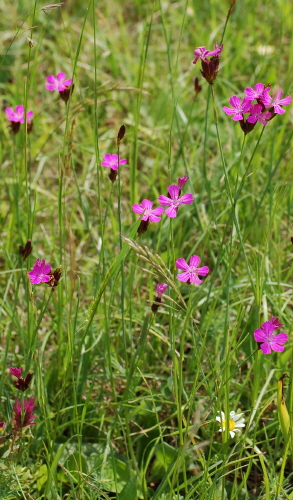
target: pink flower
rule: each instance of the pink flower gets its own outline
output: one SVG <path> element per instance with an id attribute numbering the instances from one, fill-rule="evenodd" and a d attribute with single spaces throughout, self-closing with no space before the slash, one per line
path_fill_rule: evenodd
<path id="1" fill-rule="evenodd" d="M 22 404 L 17 398 L 13 410 L 13 428 L 15 432 L 19 432 L 25 427 L 35 425 L 37 424 L 33 420 L 37 417 L 33 413 L 35 405 L 35 399 L 33 398 L 27 399 L 29 400 L 24 399 Z"/>
<path id="2" fill-rule="evenodd" d="M 264 104 L 267 108 L 269 108 L 273 107 L 274 111 L 274 113 L 278 114 L 282 114 L 286 112 L 285 111 L 281 106 L 285 105 L 289 105 L 292 101 L 292 100 L 291 96 L 286 96 L 285 98 L 281 99 L 283 92 L 280 88 L 275 94 L 273 97 L 269 96 L 267 92 L 263 100 Z"/>
<path id="3" fill-rule="evenodd" d="M 168 194 L 169 192 L 170 198 L 164 195 L 160 195 L 158 199 L 159 203 L 163 206 L 169 206 L 166 210 L 167 216 L 171 218 L 176 218 L 178 209 L 181 204 L 191 204 L 194 200 L 194 196 L 190 193 L 185 194 L 181 198 L 180 195 L 181 189 L 176 185 L 170 185 L 168 189 Z"/>
<path id="4" fill-rule="evenodd" d="M 187 176 L 183 176 L 185 177 L 179 177 L 178 180 L 178 184 L 177 184 L 180 190 L 181 191 L 187 181 L 188 181 L 189 177 Z"/>
<path id="5" fill-rule="evenodd" d="M 14 367 L 16 368 L 11 367 L 10 369 L 10 373 L 14 376 L 19 379 L 21 378 L 23 369 L 21 368 Z"/>
<path id="6" fill-rule="evenodd" d="M 160 298 L 168 287 L 168 285 L 164 283 L 161 283 L 156 286 L 157 297 Z"/>
<path id="7" fill-rule="evenodd" d="M 0 431 L 3 431 L 6 426 L 6 422 L 2 421 L 1 423 L 0 421 Z"/>
<path id="8" fill-rule="evenodd" d="M 205 46 L 198 47 L 194 52 L 195 57 L 196 56 L 194 61 L 193 62 L 195 65 L 200 58 L 202 61 L 207 61 L 206 57 L 219 55 L 222 51 L 223 47 L 223 44 L 219 47 L 217 43 L 215 45 L 215 49 L 216 50 L 212 51 L 207 50 Z"/>
<path id="9" fill-rule="evenodd" d="M 209 272 L 209 267 L 205 266 L 199 268 L 198 266 L 200 262 L 200 257 L 196 255 L 190 257 L 190 262 L 189 266 L 183 257 L 176 260 L 176 265 L 177 269 L 183 270 L 183 273 L 177 275 L 177 279 L 184 282 L 199 284 L 202 282 L 197 276 L 206 276 Z"/>
<path id="10" fill-rule="evenodd" d="M 246 98 L 243 99 L 243 102 L 239 97 L 233 96 L 229 99 L 229 103 L 233 106 L 232 108 L 226 107 L 226 106 L 222 108 L 227 115 L 234 115 L 232 119 L 235 121 L 238 121 L 243 120 L 243 114 L 241 113 L 245 113 L 249 112 L 251 105 L 250 101 Z"/>
<path id="11" fill-rule="evenodd" d="M 29 273 L 28 271 L 28 276 L 30 277 L 32 285 L 33 284 L 38 284 L 42 282 L 49 282 L 51 278 L 50 274 L 51 272 L 51 267 L 48 263 L 47 265 L 44 258 L 41 262 L 38 258 L 33 268 Z"/>
<path id="12" fill-rule="evenodd" d="M 280 352 L 284 351 L 284 346 L 280 345 L 285 343 L 288 339 L 288 335 L 284 332 L 274 335 L 276 327 L 271 321 L 267 321 L 262 324 L 260 329 L 256 329 L 254 332 L 254 338 L 256 342 L 260 343 L 260 348 L 264 354 L 270 354 L 271 350 Z"/>
<path id="13" fill-rule="evenodd" d="M 50 91 L 55 91 L 53 90 L 63 91 L 71 85 L 72 81 L 72 79 L 66 79 L 66 74 L 63 72 L 59 73 L 58 73 L 56 77 L 53 75 L 48 75 L 45 80 L 49 83 L 44 86 Z"/>
<path id="14" fill-rule="evenodd" d="M 7 117 L 9 121 L 14 122 L 24 123 L 24 106 L 22 105 L 17 105 L 14 112 L 13 108 L 6 108 L 5 110 Z M 34 114 L 33 111 L 28 111 L 26 114 L 26 119 L 27 123 L 30 123 L 32 118 Z"/>
<path id="15" fill-rule="evenodd" d="M 144 199 L 139 206 L 139 204 L 135 204 L 131 207 L 135 213 L 140 215 L 144 213 L 143 218 L 142 216 L 142 221 L 158 222 L 162 219 L 158 216 L 161 215 L 164 211 L 163 207 L 158 207 L 154 209 L 152 209 L 152 207 L 153 203 L 149 200 L 148 199 Z"/>
<path id="16" fill-rule="evenodd" d="M 284 326 L 284 324 L 282 324 L 279 322 L 279 318 L 278 317 L 276 318 L 273 316 L 272 315 L 269 321 L 274 327 L 276 329 L 278 329 Z"/>
<path id="17" fill-rule="evenodd" d="M 252 123 L 260 122 L 264 125 L 267 125 L 267 120 L 271 117 L 271 113 L 268 111 L 264 111 L 263 113 L 263 106 L 259 104 L 256 104 L 251 106 L 250 110 L 250 114 L 247 118 L 247 122 Z"/>
<path id="18" fill-rule="evenodd" d="M 101 165 L 106 167 L 110 168 L 115 171 L 118 170 L 118 155 L 116 154 L 105 154 L 102 162 Z M 119 166 L 127 163 L 127 160 L 125 159 L 119 159 Z"/>
<path id="19" fill-rule="evenodd" d="M 270 87 L 265 87 L 265 85 L 261 83 L 257 83 L 254 87 L 255 88 L 250 87 L 245 89 L 246 99 L 250 101 L 252 101 L 255 99 L 262 99 L 263 95 L 268 92 L 270 91 Z"/>

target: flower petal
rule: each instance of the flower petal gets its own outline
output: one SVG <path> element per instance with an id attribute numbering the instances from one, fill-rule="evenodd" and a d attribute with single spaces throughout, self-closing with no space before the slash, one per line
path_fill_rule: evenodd
<path id="1" fill-rule="evenodd" d="M 180 192 L 180 188 L 176 185 L 170 185 L 168 189 L 168 193 L 169 193 L 172 199 L 173 200 L 177 200 Z"/>
<path id="2" fill-rule="evenodd" d="M 270 354 L 271 352 L 271 348 L 269 343 L 266 342 L 260 345 L 260 346 L 263 353 L 264 354 Z"/>
<path id="3" fill-rule="evenodd" d="M 194 202 L 194 196 L 190 193 L 188 193 L 179 198 L 180 205 L 181 204 L 192 204 L 193 200 Z"/>
<path id="4" fill-rule="evenodd" d="M 198 275 L 202 276 L 206 276 L 209 272 L 209 268 L 206 266 L 202 266 L 204 267 L 198 268 L 197 273 Z"/>
<path id="5" fill-rule="evenodd" d="M 196 255 L 192 255 L 189 262 L 189 266 L 195 267 L 199 267 L 198 266 L 200 262 L 200 257 Z"/>
<path id="6" fill-rule="evenodd" d="M 183 282 L 187 282 L 190 278 L 190 274 L 189 272 L 185 272 L 177 275 L 177 279 Z"/>
<path id="7" fill-rule="evenodd" d="M 165 212 L 167 216 L 171 218 L 175 218 L 177 215 L 177 213 L 178 209 L 172 206 L 171 206 L 167 208 Z"/>
<path id="8" fill-rule="evenodd" d="M 172 200 L 168 197 L 164 195 L 160 195 L 158 198 L 159 203 L 163 206 L 168 206 L 172 204 Z"/>
<path id="9" fill-rule="evenodd" d="M 177 269 L 184 270 L 184 271 L 188 271 L 189 269 L 189 265 L 187 263 L 184 258 L 180 258 L 176 260 L 176 265 Z"/>

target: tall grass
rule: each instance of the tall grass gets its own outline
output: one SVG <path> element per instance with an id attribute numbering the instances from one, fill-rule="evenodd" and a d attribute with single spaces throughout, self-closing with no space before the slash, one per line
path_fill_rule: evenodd
<path id="1" fill-rule="evenodd" d="M 76 0 L 44 12 L 41 0 L 8 3 L 0 0 L 3 26 L 1 68 L 1 204 L 0 311 L 1 339 L 0 420 L 7 422 L 7 434 L 11 426 L 14 403 L 19 396 L 8 369 L 17 366 L 35 375 L 24 397 L 36 397 L 36 425 L 27 428 L 13 449 L 10 438 L 1 441 L 0 498 L 69 499 L 237 500 L 293 498 L 292 438 L 283 439 L 276 407 L 277 380 L 286 373 L 291 380 L 283 386 L 292 426 L 293 397 L 292 348 L 292 171 L 290 162 L 292 143 L 292 106 L 263 127 L 259 123 L 244 141 L 240 127 L 221 111 L 232 95 L 243 95 L 243 89 L 264 81 L 291 94 L 293 6 L 285 0 L 260 4 L 251 0 L 162 2 Z M 190 176 L 184 190 L 194 194 L 194 204 L 181 206 L 174 221 L 163 215 L 160 223 L 151 223 L 146 233 L 137 238 L 138 221 L 130 206 L 146 198 L 155 202 L 182 175 Z M 272 315 L 279 317 L 289 338 L 283 353 L 263 355 L 253 337 L 253 332 Z M 194 48 L 205 45 L 210 49 L 223 38 L 224 45 L 218 77 L 212 88 L 200 75 L 200 63 L 192 64 Z M 199 287 L 178 282 L 175 260 L 196 254 L 211 271 Z M 62 269 L 62 278 L 54 291 L 44 283 L 32 286 L 27 275 L 38 257 Z M 21 104 L 34 111 L 34 130 L 28 134 L 24 123 L 17 135 L 12 135 L 3 109 Z M 63 71 L 74 80 L 75 88 L 66 105 L 57 94 L 45 89 L 45 77 Z M 112 184 L 101 162 L 106 153 L 117 154 L 116 136 L 121 125 L 126 124 L 126 134 L 118 150 L 120 158 L 127 158 L 127 165 L 120 165 L 117 180 Z M 221 434 L 216 417 L 221 410 L 227 418 L 231 410 L 244 413 L 246 427 L 232 439 L 227 430 Z M 156 315 L 150 309 L 156 298 L 156 283 L 169 284 Z M 23 262 L 17 248 L 31 238 L 33 253 Z M 193 81 L 198 76 L 203 90 L 196 96 Z M 31 47 L 25 37 L 32 38 L 37 44 Z"/>

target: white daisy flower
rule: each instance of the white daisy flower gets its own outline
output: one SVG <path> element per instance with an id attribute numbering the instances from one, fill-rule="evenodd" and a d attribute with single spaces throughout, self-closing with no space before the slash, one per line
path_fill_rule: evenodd
<path id="1" fill-rule="evenodd" d="M 231 411 L 229 415 L 229 432 L 231 437 L 234 438 L 235 434 L 235 432 L 241 432 L 241 428 L 245 427 L 244 420 L 244 418 L 241 418 L 243 414 L 244 413 L 237 414 L 233 411 Z M 221 411 L 222 412 L 218 412 L 219 414 L 216 418 L 217 421 L 221 423 L 221 428 L 220 426 L 219 432 L 222 432 L 226 430 L 226 422 L 225 413 Z"/>

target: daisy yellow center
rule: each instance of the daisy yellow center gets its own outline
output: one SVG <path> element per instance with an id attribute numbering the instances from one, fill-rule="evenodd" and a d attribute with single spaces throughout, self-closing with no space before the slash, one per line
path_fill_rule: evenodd
<path id="1" fill-rule="evenodd" d="M 233 431 L 235 429 L 236 425 L 235 421 L 231 419 L 229 419 L 229 431 Z M 224 419 L 222 424 L 224 428 L 225 427 L 226 429 L 226 420 Z"/>

